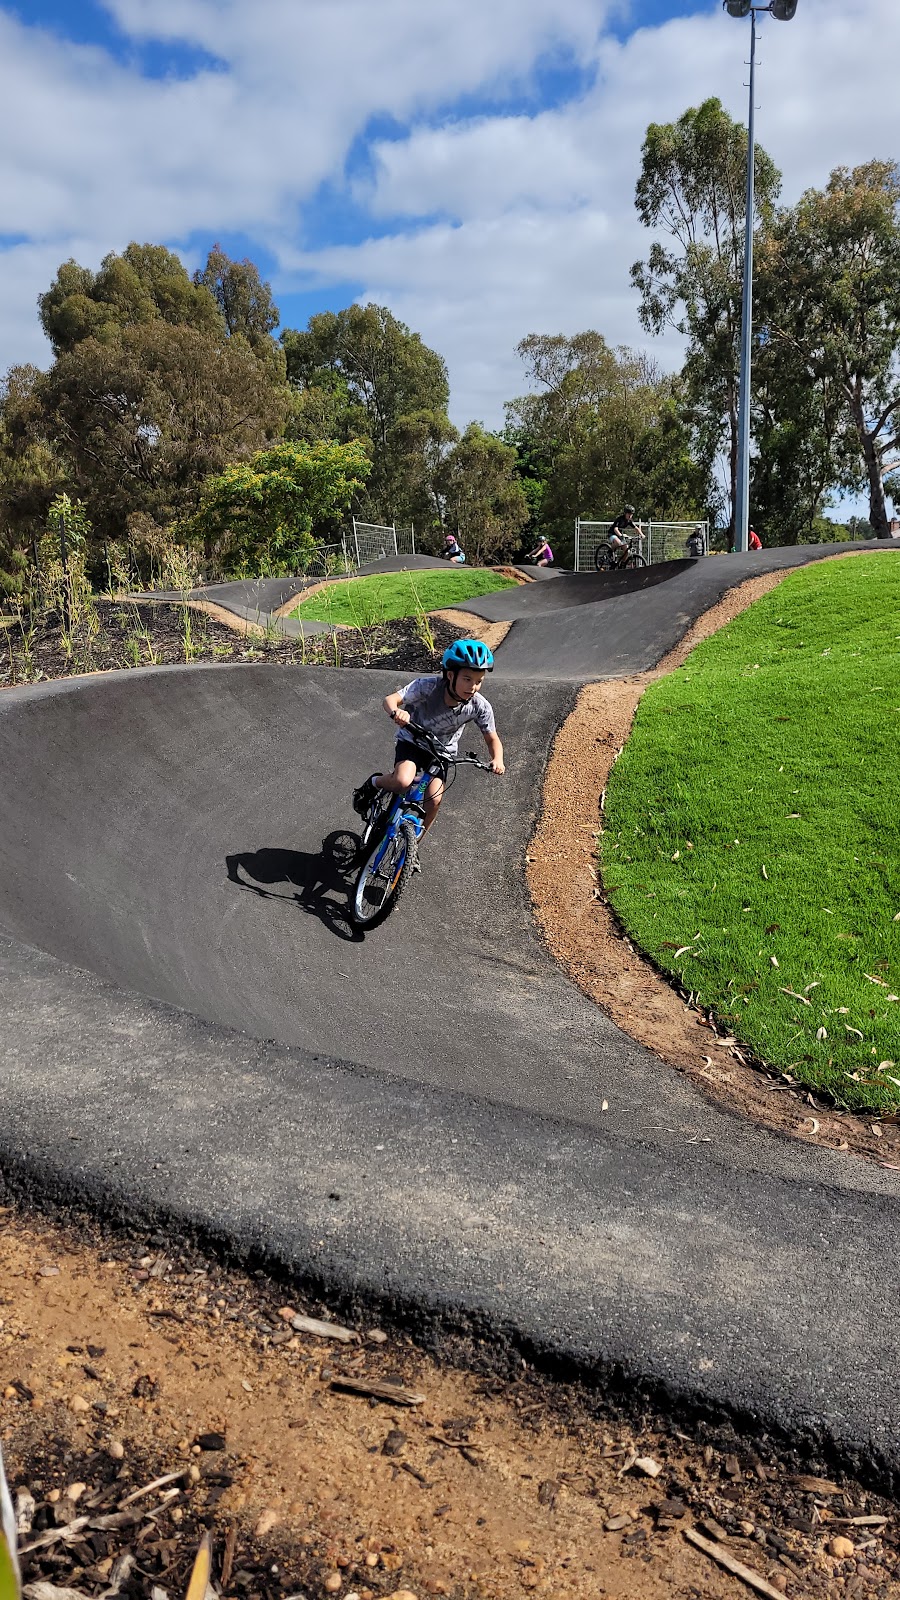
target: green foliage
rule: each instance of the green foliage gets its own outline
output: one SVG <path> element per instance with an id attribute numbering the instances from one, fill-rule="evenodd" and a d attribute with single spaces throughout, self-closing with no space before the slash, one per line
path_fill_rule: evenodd
<path id="1" fill-rule="evenodd" d="M 423 616 L 431 611 L 454 607 L 471 598 L 515 586 L 515 581 L 487 569 L 456 568 L 446 571 L 424 571 L 377 574 L 361 578 L 344 580 L 327 586 L 300 603 L 291 615 L 302 619 L 363 626 L 411 616 Z"/>
<path id="2" fill-rule="evenodd" d="M 214 297 L 205 286 L 193 283 L 179 258 L 162 246 L 129 244 L 122 255 L 108 254 L 96 274 L 70 260 L 61 266 L 50 289 L 38 299 L 41 322 L 57 356 L 74 349 L 85 338 L 107 343 L 119 337 L 126 329 L 160 319 L 172 324 L 189 326 L 212 337 L 222 332 L 222 320 Z"/>
<path id="3" fill-rule="evenodd" d="M 893 848 L 900 763 L 896 685 L 900 666 L 900 556 L 884 553 L 803 568 L 690 656 L 685 666 L 649 689 L 608 788 L 602 858 L 609 896 L 631 937 L 768 1064 L 850 1106 L 875 1111 L 900 1106 L 900 864 Z"/>
<path id="4" fill-rule="evenodd" d="M 201 542 L 216 559 L 226 577 L 296 571 L 302 560 L 302 551 L 313 545 L 313 531 L 339 512 L 345 511 L 354 494 L 362 487 L 371 466 L 361 443 L 350 443 L 286 441 L 247 460 L 233 463 L 208 479 L 201 490 L 199 511 L 178 526 L 182 538 Z"/>
<path id="5" fill-rule="evenodd" d="M 0 391 L 0 589 L 8 594 L 22 594 L 25 590 L 33 546 L 45 529 L 48 510 L 54 495 L 65 484 L 65 467 L 43 423 L 37 391 L 41 375 L 36 367 L 23 366 L 10 369 Z"/>
<path id="6" fill-rule="evenodd" d="M 824 482 L 869 490 L 869 519 L 879 537 L 889 534 L 883 479 L 893 466 L 900 440 L 900 167 L 890 162 L 872 161 L 851 171 L 841 168 L 833 172 L 825 191 L 808 190 L 796 206 L 780 212 L 767 231 L 759 253 L 758 315 L 772 353 L 772 381 L 780 387 L 780 412 L 787 415 L 792 398 L 803 392 L 820 397 L 818 409 Z"/>
<path id="7" fill-rule="evenodd" d="M 497 436 L 488 434 L 476 423 L 471 423 L 446 455 L 436 474 L 436 486 L 442 505 L 444 527 L 457 535 L 469 561 L 478 562 L 510 558 L 515 552 L 528 519 L 527 499 L 516 475 L 515 452 Z"/>
<path id="8" fill-rule="evenodd" d="M 117 538 L 131 513 L 142 512 L 162 524 L 194 508 L 201 481 L 239 454 L 258 449 L 279 432 L 289 404 L 286 388 L 273 382 L 269 364 L 259 360 L 245 340 L 213 336 L 194 327 L 159 319 L 127 327 L 113 339 L 86 338 L 60 357 L 38 386 L 44 421 L 70 465 L 76 487 L 89 491 L 98 533 L 103 537 Z"/>
<path id="9" fill-rule="evenodd" d="M 328 437 L 344 441 L 359 437 L 368 440 L 373 467 L 364 493 L 357 505 L 358 512 L 376 522 L 413 521 L 421 514 L 421 470 L 409 464 L 409 420 L 423 411 L 446 419 L 449 388 L 444 360 L 384 307 L 353 305 L 344 310 L 313 315 L 305 331 L 287 330 L 281 335 L 289 379 L 298 392 L 290 429 L 298 438 Z"/>
<path id="10" fill-rule="evenodd" d="M 279 321 L 279 311 L 273 301 L 270 284 L 261 280 L 256 266 L 250 260 L 234 261 L 216 243 L 209 252 L 205 268 L 194 274 L 193 284 L 204 287 L 212 296 L 219 309 L 229 337 L 240 335 L 259 353 L 273 345 L 271 336 Z"/>
<path id="11" fill-rule="evenodd" d="M 616 514 L 627 499 L 640 506 L 642 516 L 686 520 L 702 516 L 709 497 L 707 465 L 694 454 L 690 416 L 679 382 L 661 374 L 650 360 L 622 347 L 613 351 L 598 332 L 587 331 L 573 337 L 532 334 L 518 346 L 535 389 L 507 405 L 506 441 L 517 449 L 517 469 L 531 514 L 531 536 L 544 536 L 567 557 L 571 550 L 573 521 L 579 515 L 603 517 Z"/>
<path id="12" fill-rule="evenodd" d="M 630 277 L 641 296 L 640 318 L 647 331 L 658 335 L 670 326 L 688 339 L 684 378 L 692 408 L 700 458 L 710 464 L 721 449 L 726 451 L 732 507 L 736 491 L 739 353 L 746 197 L 747 132 L 727 114 L 718 99 L 710 98 L 698 108 L 689 108 L 676 123 L 649 126 L 642 151 L 642 168 L 635 195 L 639 217 L 646 227 L 662 229 L 673 244 L 653 243 L 647 261 L 635 263 Z M 755 155 L 756 221 L 768 221 L 780 188 L 780 175 L 768 155 L 757 145 Z"/>

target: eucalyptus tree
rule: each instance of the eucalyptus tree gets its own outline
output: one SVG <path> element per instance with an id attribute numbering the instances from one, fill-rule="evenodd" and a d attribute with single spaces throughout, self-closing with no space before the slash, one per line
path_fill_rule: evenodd
<path id="1" fill-rule="evenodd" d="M 641 223 L 668 236 L 666 242 L 655 240 L 645 261 L 635 263 L 630 276 L 641 297 L 640 314 L 643 327 L 656 336 L 671 328 L 687 340 L 684 373 L 703 455 L 724 451 L 732 520 L 737 485 L 740 342 L 748 145 L 747 129 L 732 119 L 717 98 L 711 98 L 670 124 L 650 124 L 645 138 L 635 200 Z M 767 224 L 780 191 L 780 173 L 760 145 L 755 146 L 755 222 Z"/>

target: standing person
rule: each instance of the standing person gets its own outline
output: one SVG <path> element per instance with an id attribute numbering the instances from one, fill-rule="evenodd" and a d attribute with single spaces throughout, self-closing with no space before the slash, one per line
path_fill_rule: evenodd
<path id="1" fill-rule="evenodd" d="M 689 557 L 697 559 L 703 556 L 705 552 L 704 530 L 699 524 L 692 532 L 687 541 L 687 553 Z"/>
<path id="2" fill-rule="evenodd" d="M 445 547 L 444 554 L 448 560 L 457 564 L 464 564 L 466 559 L 465 554 L 456 537 L 450 533 L 445 534 Z"/>
<path id="3" fill-rule="evenodd" d="M 634 522 L 635 510 L 634 505 L 626 504 L 622 513 L 611 524 L 607 537 L 607 542 L 613 551 L 616 564 L 622 565 L 626 562 L 630 548 L 628 536 L 635 533 L 642 534 L 641 525 Z"/>
<path id="4" fill-rule="evenodd" d="M 500 776 L 505 770 L 503 746 L 496 729 L 492 705 L 480 692 L 486 673 L 493 669 L 494 657 L 488 646 L 478 639 L 458 639 L 443 652 L 441 673 L 422 676 L 384 698 L 382 707 L 398 727 L 392 772 L 372 775 L 353 794 L 354 809 L 364 817 L 377 789 L 394 795 L 405 793 L 419 772 L 433 772 L 426 794 L 424 832 L 432 827 L 445 790 L 446 767 L 434 773 L 436 759 L 433 752 L 415 742 L 415 732 L 408 727 L 411 721 L 431 735 L 443 755 L 454 757 L 465 725 L 472 720 L 480 729 L 489 751 L 491 771 Z"/>
<path id="5" fill-rule="evenodd" d="M 762 549 L 762 542 L 758 535 L 751 525 L 748 530 L 748 550 L 757 551 Z"/>

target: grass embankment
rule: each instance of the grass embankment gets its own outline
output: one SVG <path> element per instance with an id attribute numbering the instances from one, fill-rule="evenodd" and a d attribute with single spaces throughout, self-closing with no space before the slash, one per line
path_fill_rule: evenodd
<path id="1" fill-rule="evenodd" d="M 453 608 L 468 599 L 515 586 L 515 581 L 488 569 L 473 568 L 463 570 L 384 573 L 351 580 L 340 580 L 321 589 L 297 606 L 290 615 L 304 620 L 340 623 L 358 627 L 422 614 L 439 609 Z"/>
<path id="2" fill-rule="evenodd" d="M 610 900 L 632 938 L 767 1063 L 852 1108 L 879 1112 L 900 1106 L 900 853 L 898 849 L 898 794 L 900 790 L 900 556 L 887 553 L 804 568 L 691 654 L 684 667 L 655 684 L 642 699 L 631 738 L 614 770 L 607 797 L 602 863 Z"/>

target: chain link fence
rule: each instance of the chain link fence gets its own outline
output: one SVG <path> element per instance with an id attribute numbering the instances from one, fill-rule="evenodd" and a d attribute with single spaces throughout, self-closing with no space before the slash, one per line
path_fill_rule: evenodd
<path id="1" fill-rule="evenodd" d="M 381 525 L 362 522 L 353 518 L 353 542 L 357 567 L 392 556 L 416 554 L 414 528 L 398 530 L 395 524 Z"/>
<path id="2" fill-rule="evenodd" d="M 643 534 L 642 554 L 648 565 L 675 559 L 687 558 L 687 539 L 695 530 L 702 529 L 704 552 L 709 548 L 709 521 L 674 522 L 650 521 L 642 524 L 634 523 L 635 531 Z M 594 571 L 597 552 L 606 544 L 612 520 L 588 520 L 578 518 L 575 524 L 575 571 Z"/>

